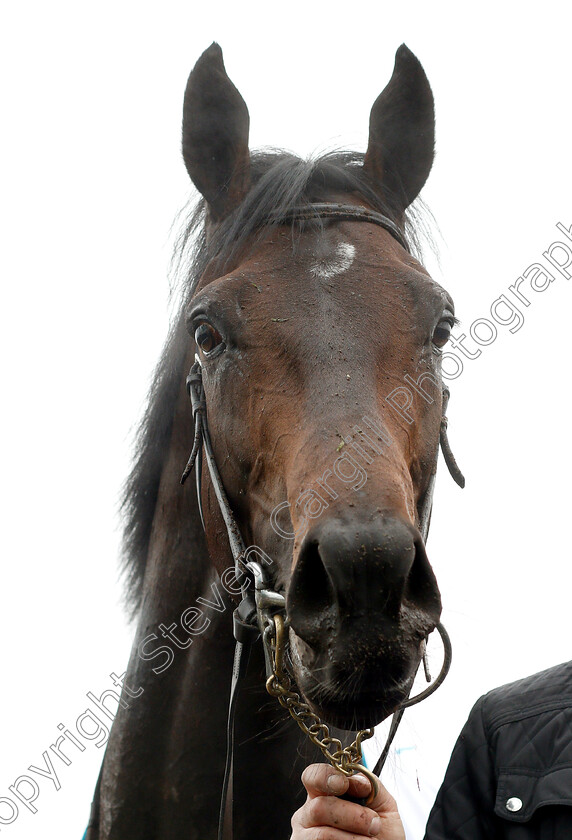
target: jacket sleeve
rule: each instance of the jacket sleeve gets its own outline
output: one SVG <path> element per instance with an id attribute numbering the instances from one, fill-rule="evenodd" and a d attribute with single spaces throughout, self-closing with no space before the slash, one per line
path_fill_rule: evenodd
<path id="1" fill-rule="evenodd" d="M 494 810 L 496 791 L 496 781 L 493 762 L 483 719 L 484 698 L 480 698 L 474 707 L 455 745 L 445 777 L 428 820 L 426 828 L 425 840 L 493 840 L 498 836 Z"/>

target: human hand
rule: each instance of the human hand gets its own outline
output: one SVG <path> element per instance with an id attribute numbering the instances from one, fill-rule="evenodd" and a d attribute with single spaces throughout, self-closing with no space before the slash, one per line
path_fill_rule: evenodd
<path id="1" fill-rule="evenodd" d="M 328 764 L 314 764 L 307 767 L 302 774 L 302 780 L 308 795 L 305 803 L 292 817 L 292 840 L 355 840 L 362 837 L 374 838 L 378 840 L 405 840 L 405 834 L 395 800 L 380 783 L 377 795 L 368 807 L 338 798 L 345 793 L 357 798 L 366 798 L 371 790 L 371 782 L 361 773 L 351 777 L 344 776 Z"/>

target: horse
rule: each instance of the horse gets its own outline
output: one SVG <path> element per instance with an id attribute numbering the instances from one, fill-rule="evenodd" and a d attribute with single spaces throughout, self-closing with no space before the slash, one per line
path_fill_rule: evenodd
<path id="1" fill-rule="evenodd" d="M 420 62 L 404 44 L 397 50 L 392 78 L 372 106 L 367 153 L 331 152 L 305 161 L 283 151 L 250 152 L 248 107 L 226 73 L 221 48 L 215 43 L 204 52 L 190 74 L 184 97 L 182 149 L 186 170 L 202 197 L 179 243 L 180 260 L 188 263 L 181 303 L 154 378 L 123 503 L 127 590 L 138 625 L 129 664 L 116 683 L 122 690 L 102 766 L 87 835 L 91 840 L 212 840 L 216 838 L 227 745 L 226 725 L 233 672 L 233 611 L 250 588 L 249 575 L 257 573 L 257 595 L 266 591 L 270 617 L 284 614 L 285 667 L 307 713 L 346 733 L 374 725 L 405 704 L 430 634 L 439 624 L 442 600 L 425 548 L 440 437 L 444 439 L 444 398 L 439 360 L 455 320 L 453 300 L 420 263 L 410 206 L 427 180 L 434 156 L 434 109 L 432 91 Z M 304 800 L 300 771 L 321 754 L 264 688 L 277 637 L 253 645 L 235 705 L 232 795 L 227 804 L 235 838 L 289 838 L 291 816 Z M 181 475 L 192 444 L 196 480 L 181 487 Z"/>

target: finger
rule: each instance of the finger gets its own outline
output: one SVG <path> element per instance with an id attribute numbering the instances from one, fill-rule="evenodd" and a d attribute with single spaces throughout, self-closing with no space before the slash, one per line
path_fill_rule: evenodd
<path id="1" fill-rule="evenodd" d="M 335 796 L 318 796 L 308 800 L 299 812 L 299 823 L 302 828 L 308 829 L 321 826 L 335 828 L 345 832 L 363 836 L 370 837 L 378 832 L 381 826 L 379 816 L 371 809 L 349 801 L 340 799 Z"/>
<path id="2" fill-rule="evenodd" d="M 399 813 L 396 801 L 383 785 L 379 779 L 377 779 L 376 794 L 373 800 L 368 807 L 376 812 L 380 820 L 380 825 L 378 829 L 379 834 L 374 835 L 385 840 L 406 840 L 404 828 Z"/>
<path id="3" fill-rule="evenodd" d="M 322 826 L 308 829 L 300 829 L 300 833 L 294 833 L 290 840 L 364 840 L 364 835 L 346 832 L 346 831 L 331 827 L 326 827 Z M 379 840 L 384 840 L 382 834 Z M 369 840 L 373 840 L 370 836 Z M 373 839 L 378 840 L 378 837 Z"/>
<path id="4" fill-rule="evenodd" d="M 349 778 L 349 783 L 347 793 L 351 796 L 359 799 L 368 797 L 371 791 L 371 782 L 366 776 L 360 773 L 357 773 Z"/>
<path id="5" fill-rule="evenodd" d="M 349 779 L 334 768 L 328 764 L 312 764 L 305 768 L 302 774 L 302 782 L 307 791 L 309 797 L 340 795 L 346 792 L 349 786 Z"/>
<path id="6" fill-rule="evenodd" d="M 327 826 L 312 827 L 307 829 L 296 826 L 293 822 L 293 833 L 290 840 L 364 840 L 364 835 L 360 834 L 350 833 L 340 829 Z M 382 836 L 374 838 L 374 840 L 382 840 Z M 367 840 L 373 840 L 370 836 Z"/>
<path id="7" fill-rule="evenodd" d="M 368 804 L 369 808 L 381 814 L 389 814 L 398 812 L 397 804 L 395 800 L 383 785 L 378 778 L 377 785 L 377 792 L 372 802 Z M 361 796 L 367 796 L 371 790 L 371 784 L 367 777 L 358 774 L 349 781 L 354 783 L 359 780 L 363 779 L 367 786 L 365 790 L 368 792 L 357 794 Z M 351 794 L 351 786 L 350 791 Z"/>

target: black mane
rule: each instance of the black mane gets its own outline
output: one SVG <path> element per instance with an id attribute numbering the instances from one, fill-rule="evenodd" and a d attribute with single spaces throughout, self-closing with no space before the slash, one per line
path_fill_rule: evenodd
<path id="1" fill-rule="evenodd" d="M 183 367 L 189 344 L 182 314 L 208 264 L 215 260 L 220 269 L 232 263 L 259 231 L 267 231 L 270 216 L 275 224 L 293 209 L 307 204 L 331 201 L 333 195 L 350 194 L 352 204 L 361 198 L 375 210 L 387 216 L 402 229 L 412 252 L 419 255 L 420 249 L 416 228 L 427 234 L 423 220 L 415 213 L 415 225 L 410 211 L 405 219 L 399 217 L 392 195 L 379 196 L 363 169 L 363 153 L 333 152 L 306 161 L 284 151 L 254 153 L 251 157 L 251 190 L 241 204 L 227 217 L 207 240 L 205 229 L 207 212 L 204 200 L 199 201 L 177 242 L 175 257 L 176 274 L 183 279 L 179 283 L 180 305 L 154 376 L 148 398 L 148 406 L 137 433 L 134 465 L 124 487 L 121 509 L 125 519 L 122 567 L 126 585 L 128 602 L 134 613 L 140 605 L 150 536 L 161 475 L 170 443 L 175 404 L 185 373 Z"/>

